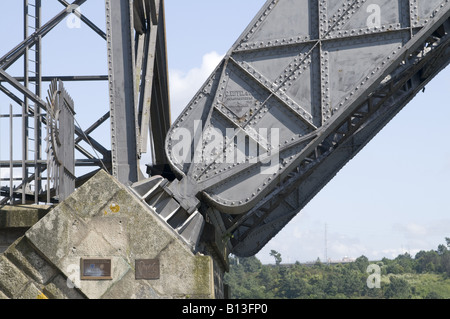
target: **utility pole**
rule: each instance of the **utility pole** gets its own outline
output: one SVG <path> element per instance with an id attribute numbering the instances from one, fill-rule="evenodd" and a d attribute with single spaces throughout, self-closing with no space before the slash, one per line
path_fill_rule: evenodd
<path id="1" fill-rule="evenodd" d="M 324 235 L 325 241 L 325 262 L 328 263 L 327 247 L 327 225 L 325 222 L 325 231 L 324 233 L 325 237 Z"/>

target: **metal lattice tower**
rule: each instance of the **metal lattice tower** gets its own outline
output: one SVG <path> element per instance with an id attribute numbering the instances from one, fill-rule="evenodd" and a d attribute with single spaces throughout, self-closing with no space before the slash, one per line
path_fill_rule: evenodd
<path id="1" fill-rule="evenodd" d="M 23 40 L 0 58 L 0 89 L 11 101 L 12 113 L 1 114 L 3 119 L 11 118 L 9 127 L 11 139 L 10 156 L 0 161 L 4 176 L 1 192 L 0 203 L 58 203 L 92 176 L 100 169 L 106 169 L 125 184 L 138 181 L 143 175 L 139 166 L 142 154 L 151 153 L 153 164 L 162 165 L 166 163 L 163 147 L 165 135 L 171 123 L 170 118 L 165 38 L 164 1 L 153 0 L 131 1 L 105 1 L 105 25 L 97 25 L 82 13 L 85 0 L 80 0 L 70 3 L 63 0 L 54 1 L 53 7 L 61 6 L 60 12 L 44 23 L 41 12 L 47 8 L 40 0 L 23 0 Z M 63 23 L 77 23 L 91 29 L 107 50 L 96 54 L 103 54 L 108 67 L 103 75 L 77 75 L 69 74 L 47 75 L 42 72 L 44 41 L 52 31 Z M 75 136 L 68 140 L 61 137 L 72 136 L 67 124 L 71 121 L 62 116 L 61 110 L 66 106 L 78 117 L 89 115 L 89 109 L 72 101 L 62 82 L 83 85 L 87 88 L 94 82 L 108 83 L 109 92 L 98 92 L 110 98 L 109 109 L 105 108 L 98 119 L 91 118 L 92 125 L 83 129 L 78 124 L 75 117 L 74 129 Z M 109 120 L 110 124 L 111 140 L 99 141 L 93 137 L 97 129 Z M 23 76 L 14 76 L 8 70 L 22 63 Z M 63 164 L 59 159 L 74 152 L 76 158 Z M 72 187 L 63 191 L 59 186 L 70 183 Z M 21 154 L 11 148 L 13 144 L 22 148 Z M 75 175 L 76 168 L 82 168 L 82 174 Z M 80 57 L 79 64 L 89 57 Z M 61 69 L 64 70 L 64 61 L 61 59 Z"/>

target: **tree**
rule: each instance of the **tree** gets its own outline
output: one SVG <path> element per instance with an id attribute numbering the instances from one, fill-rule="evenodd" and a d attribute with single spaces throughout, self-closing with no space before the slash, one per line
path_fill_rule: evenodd
<path id="1" fill-rule="evenodd" d="M 260 281 L 265 286 L 265 290 L 267 298 L 271 298 L 272 300 L 275 296 L 275 292 L 277 288 L 278 290 L 280 283 L 280 278 L 278 270 L 274 267 L 265 265 L 263 265 L 261 269 L 256 278 L 256 280 Z"/>
<path id="2" fill-rule="evenodd" d="M 444 245 L 442 244 L 438 246 L 437 252 L 439 256 L 442 256 L 444 253 L 448 251 L 447 247 Z"/>
<path id="3" fill-rule="evenodd" d="M 363 255 L 362 255 L 355 260 L 354 264 L 357 268 L 358 269 L 362 272 L 366 272 L 367 268 L 369 265 L 369 261 L 367 257 Z"/>
<path id="4" fill-rule="evenodd" d="M 342 286 L 338 290 L 345 295 L 350 298 L 356 296 L 361 295 L 365 285 L 365 281 L 362 280 L 362 273 L 358 270 L 347 268 L 342 271 Z"/>
<path id="5" fill-rule="evenodd" d="M 281 254 L 278 252 L 274 250 L 271 250 L 270 255 L 271 257 L 272 255 L 275 259 L 275 261 L 276 265 L 280 265 L 281 261 L 282 261 Z"/>
<path id="6" fill-rule="evenodd" d="M 395 260 L 403 269 L 404 272 L 412 272 L 415 266 L 415 264 L 414 260 L 410 254 L 408 253 L 404 253 L 406 254 L 398 255 L 398 256 Z"/>
<path id="7" fill-rule="evenodd" d="M 415 261 L 411 256 L 410 254 L 406 253 L 404 254 L 399 255 L 392 261 L 388 262 L 386 267 L 385 268 L 387 273 L 396 274 L 400 274 L 412 272 L 416 268 L 415 265 Z"/>
<path id="8" fill-rule="evenodd" d="M 441 298 L 448 298 L 447 290 L 432 286 L 424 285 L 421 280 L 429 278 L 442 278 L 442 284 L 447 285 L 450 275 L 450 238 L 446 238 L 446 244 L 438 246 L 437 250 L 421 251 L 413 258 L 408 254 L 402 254 L 392 260 L 385 258 L 376 264 L 381 267 L 381 274 L 389 278 L 389 284 L 383 280 L 381 289 L 371 289 L 367 284 L 367 267 L 369 263 L 368 259 L 364 256 L 359 257 L 355 262 L 347 264 L 331 265 L 322 264 L 319 258 L 313 267 L 303 265 L 297 262 L 293 265 L 280 265 L 282 260 L 280 253 L 274 250 L 270 251 L 270 256 L 274 257 L 276 265 L 264 265 L 255 257 L 237 259 L 239 258 L 230 255 L 230 272 L 225 274 L 224 282 L 230 286 L 232 298 L 242 299 L 303 298 L 314 299 L 337 298 L 397 298 L 402 299 L 419 297 L 436 299 Z M 410 280 L 411 276 L 399 276 L 393 274 L 414 273 L 415 271 L 419 273 L 434 272 L 434 274 L 420 275 L 413 276 L 413 281 Z"/>
<path id="9" fill-rule="evenodd" d="M 403 267 L 400 264 L 396 263 L 390 263 L 386 268 L 387 275 L 388 274 L 403 274 L 405 271 Z"/>
<path id="10" fill-rule="evenodd" d="M 441 257 L 441 261 L 442 271 L 443 272 L 447 275 L 446 276 L 450 277 L 450 251 L 446 251 Z"/>
<path id="11" fill-rule="evenodd" d="M 250 257 L 241 259 L 241 264 L 244 268 L 245 271 L 251 273 L 255 273 L 260 269 L 262 265 L 259 259 L 254 256 Z"/>
<path id="12" fill-rule="evenodd" d="M 298 273 L 294 272 L 289 272 L 282 281 L 281 285 L 282 297 L 289 299 L 293 299 L 302 297 L 306 295 L 307 286 L 306 282 L 302 279 Z"/>
<path id="13" fill-rule="evenodd" d="M 316 261 L 314 265 L 316 267 L 321 268 L 322 267 L 322 263 L 319 257 L 316 259 Z"/>
<path id="14" fill-rule="evenodd" d="M 421 251 L 416 254 L 415 258 L 417 263 L 416 266 L 417 271 L 420 273 L 430 272 L 434 272 L 438 269 L 439 269 L 440 264 L 439 254 L 435 251 Z"/>
<path id="15" fill-rule="evenodd" d="M 437 292 L 431 291 L 433 292 L 429 292 L 425 297 L 425 299 L 443 299 Z"/>
<path id="16" fill-rule="evenodd" d="M 406 299 L 411 297 L 411 288 L 408 282 L 404 279 L 393 276 L 391 277 L 390 278 L 390 282 L 387 289 L 386 290 L 385 295 L 387 298 L 394 299 Z"/>

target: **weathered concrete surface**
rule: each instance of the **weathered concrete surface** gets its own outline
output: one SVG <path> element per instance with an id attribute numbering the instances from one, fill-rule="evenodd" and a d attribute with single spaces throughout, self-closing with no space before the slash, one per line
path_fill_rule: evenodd
<path id="1" fill-rule="evenodd" d="M 26 238 L 22 237 L 7 249 L 3 255 L 0 255 L 0 299 L 6 299 L 10 298 L 19 299 L 41 299 L 58 298 L 63 299 L 68 298 L 73 299 L 86 298 L 77 290 L 68 288 L 66 279 L 62 277 L 59 271 L 40 255 Z"/>
<path id="2" fill-rule="evenodd" d="M 46 215 L 51 208 L 51 206 L 41 205 L 22 205 L 14 206 L 4 205 L 0 207 L 0 229 L 21 228 L 30 228 Z"/>
<path id="3" fill-rule="evenodd" d="M 12 229 L 0 229 L 0 254 L 2 253 L 19 238 L 22 237 L 29 228 L 14 228 Z"/>
<path id="4" fill-rule="evenodd" d="M 13 243 L 19 238 L 23 236 L 27 230 L 35 224 L 49 212 L 52 206 L 40 205 L 22 205 L 14 206 L 4 205 L 0 207 L 0 253 L 2 253 Z"/>
<path id="5" fill-rule="evenodd" d="M 55 208 L 26 232 L 25 236 L 8 249 L 0 260 L 0 299 L 2 294 L 10 298 L 36 298 L 36 293 L 42 291 L 42 296 L 49 298 L 148 298 L 214 298 L 213 262 L 210 256 L 194 255 L 186 244 L 144 204 L 125 187 L 118 183 L 112 176 L 102 171 L 80 188 L 65 201 Z M 112 280 L 80 280 L 80 258 L 110 258 L 112 262 Z M 135 263 L 136 259 L 160 259 L 160 278 L 152 280 L 135 280 Z"/>

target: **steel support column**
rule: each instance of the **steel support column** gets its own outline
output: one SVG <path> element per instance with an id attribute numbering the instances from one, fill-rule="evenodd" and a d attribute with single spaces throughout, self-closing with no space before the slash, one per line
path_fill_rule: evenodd
<path id="1" fill-rule="evenodd" d="M 135 89 L 134 66 L 134 32 L 132 16 L 132 1 L 128 0 L 118 1 L 106 0 L 106 16 L 108 59 L 110 95 L 111 135 L 112 161 L 112 167 L 113 175 L 122 183 L 126 184 L 138 181 L 137 135 L 134 96 Z"/>

